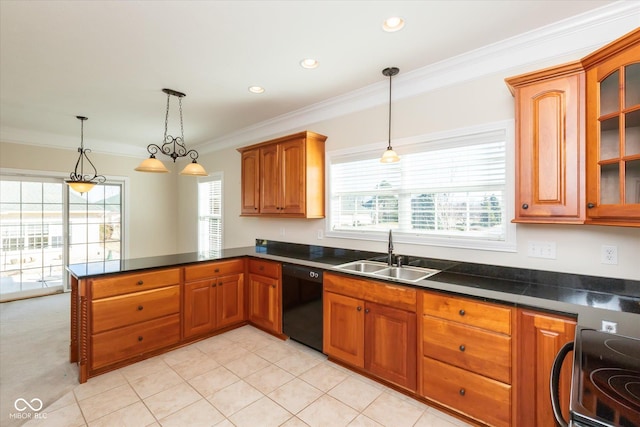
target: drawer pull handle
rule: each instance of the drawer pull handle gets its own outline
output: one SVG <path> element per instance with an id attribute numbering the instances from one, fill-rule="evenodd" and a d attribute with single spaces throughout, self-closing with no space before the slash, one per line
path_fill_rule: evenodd
<path id="1" fill-rule="evenodd" d="M 464 316 L 466 313 L 464 309 L 460 309 L 459 311 L 459 315 L 462 316 Z"/>
<path id="2" fill-rule="evenodd" d="M 144 281 L 143 283 L 143 280 L 139 280 L 137 283 L 138 286 L 143 285 Z"/>
<path id="3" fill-rule="evenodd" d="M 143 307 L 144 306 L 140 305 L 137 307 L 138 311 L 142 311 L 143 309 Z"/>
<path id="4" fill-rule="evenodd" d="M 215 271 L 213 272 L 218 273 L 220 271 L 219 268 L 217 268 L 213 270 Z"/>
<path id="5" fill-rule="evenodd" d="M 460 351 L 463 352 L 467 349 L 466 348 L 465 345 L 460 345 L 459 348 Z"/>
<path id="6" fill-rule="evenodd" d="M 139 342 L 143 341 L 143 337 L 141 336 L 139 336 L 138 339 Z"/>
<path id="7" fill-rule="evenodd" d="M 357 311 L 361 311 L 362 309 L 362 307 L 361 306 L 357 306 Z"/>
<path id="8" fill-rule="evenodd" d="M 459 394 L 462 396 L 465 396 L 466 392 L 464 388 L 462 388 L 459 390 Z"/>

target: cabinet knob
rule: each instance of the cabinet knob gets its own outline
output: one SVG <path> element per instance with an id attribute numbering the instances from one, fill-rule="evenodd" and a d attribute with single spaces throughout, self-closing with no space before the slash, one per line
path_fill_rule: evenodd
<path id="1" fill-rule="evenodd" d="M 370 311 L 371 310 L 367 308 L 366 310 L 365 308 L 365 313 L 369 313 Z"/>
<path id="2" fill-rule="evenodd" d="M 143 337 L 141 336 L 139 336 L 138 339 L 139 342 L 143 341 Z"/>
<path id="3" fill-rule="evenodd" d="M 459 394 L 462 396 L 465 396 L 466 392 L 464 388 L 462 388 L 459 390 Z"/>
<path id="4" fill-rule="evenodd" d="M 361 305 L 360 307 L 359 305 L 357 308 L 357 311 L 361 311 L 362 309 Z"/>
<path id="5" fill-rule="evenodd" d="M 590 210 L 591 209 L 595 207 L 595 204 L 593 203 L 588 203 L 587 206 Z"/>
<path id="6" fill-rule="evenodd" d="M 214 283 L 210 286 L 212 287 L 216 287 L 216 284 Z"/>
<path id="7" fill-rule="evenodd" d="M 143 283 L 143 280 L 139 280 L 137 283 L 138 286 L 143 285 L 144 281 Z"/>
<path id="8" fill-rule="evenodd" d="M 460 345 L 459 348 L 460 351 L 463 352 L 464 352 L 466 348 L 465 345 Z"/>
<path id="9" fill-rule="evenodd" d="M 260 266 L 259 269 L 261 271 L 265 270 L 264 269 L 264 266 Z"/>
<path id="10" fill-rule="evenodd" d="M 464 316 L 466 313 L 464 309 L 460 309 L 459 311 L 459 315 L 462 316 Z"/>
<path id="11" fill-rule="evenodd" d="M 522 209 L 526 209 L 524 210 L 528 209 L 529 205 L 525 203 L 522 205 Z"/>
<path id="12" fill-rule="evenodd" d="M 215 273 L 219 273 L 220 269 L 219 271 L 219 268 L 215 268 L 214 271 Z"/>
<path id="13" fill-rule="evenodd" d="M 256 211 L 259 209 L 256 207 L 254 207 L 254 210 Z"/>
<path id="14" fill-rule="evenodd" d="M 271 287 L 275 289 L 276 287 L 276 285 L 271 285 Z"/>
<path id="15" fill-rule="evenodd" d="M 143 307 L 144 306 L 140 305 L 137 307 L 138 311 L 142 311 L 143 309 Z"/>

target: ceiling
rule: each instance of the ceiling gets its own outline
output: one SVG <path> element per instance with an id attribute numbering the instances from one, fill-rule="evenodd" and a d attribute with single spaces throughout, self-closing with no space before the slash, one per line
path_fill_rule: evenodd
<path id="1" fill-rule="evenodd" d="M 612 3 L 608 1 L 543 0 L 495 1 L 164 1 L 27 1 L 1 0 L 0 5 L 0 125 L 3 141 L 75 148 L 79 142 L 80 125 L 74 116 L 83 115 L 90 119 L 84 125 L 85 144 L 90 147 L 93 142 L 122 151 L 126 145 L 144 153 L 147 144 L 162 142 L 166 101 L 163 87 L 187 93 L 183 101 L 185 138 L 189 147 L 215 146 L 216 141 L 258 123 L 376 84 L 387 94 L 388 81 L 380 71 L 387 66 L 400 67 L 400 75 Z M 382 20 L 392 15 L 404 17 L 407 25 L 400 31 L 388 34 L 381 29 Z M 169 132 L 175 136 L 179 128 L 176 98 L 172 98 Z M 318 69 L 303 69 L 298 63 L 309 56 L 319 60 Z M 250 85 L 262 85 L 266 92 L 256 95 L 247 90 Z"/>

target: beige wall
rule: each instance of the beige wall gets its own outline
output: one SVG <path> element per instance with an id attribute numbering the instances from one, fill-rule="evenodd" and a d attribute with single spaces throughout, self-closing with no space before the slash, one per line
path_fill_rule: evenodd
<path id="1" fill-rule="evenodd" d="M 640 252 L 640 228 L 571 225 L 517 225 L 517 252 L 511 253 L 404 244 L 395 243 L 396 253 L 555 271 L 640 280 L 640 264 L 637 259 Z M 405 138 L 515 118 L 513 99 L 504 82 L 505 75 L 497 74 L 396 102 L 393 106 L 393 139 Z M 256 238 L 385 252 L 385 241 L 363 241 L 348 239 L 317 238 L 318 230 L 325 230 L 325 220 L 295 220 L 240 217 L 240 154 L 234 149 L 227 149 L 200 156 L 208 171 L 222 171 L 224 175 L 225 247 L 253 245 Z M 305 128 L 329 136 L 325 147 L 329 151 L 379 142 L 381 152 L 384 148 L 387 130 L 387 105 L 309 125 Z M 194 213 L 191 207 L 196 203 L 194 194 L 189 194 L 193 186 L 187 181 L 181 181 L 180 223 L 182 227 L 179 250 L 192 251 L 196 246 Z M 527 241 L 554 241 L 557 246 L 557 259 L 553 260 L 527 257 Z M 618 265 L 605 265 L 600 263 L 601 244 L 618 246 Z M 527 70 L 514 70 L 513 75 Z M 303 129 L 292 129 L 289 133 Z M 245 141 L 249 144 L 259 141 Z"/>
<path id="2" fill-rule="evenodd" d="M 124 249 L 128 257 L 133 258 L 174 253 L 178 251 L 177 236 L 180 231 L 177 225 L 178 205 L 176 171 L 169 174 L 147 174 L 133 171 L 142 159 L 91 152 L 90 157 L 101 175 L 116 178 L 127 177 L 129 185 L 126 189 L 128 227 L 124 228 L 128 235 L 125 239 L 129 246 Z M 0 168 L 4 168 L 31 171 L 36 174 L 43 171 L 62 173 L 68 176 L 74 166 L 78 156 L 77 151 L 38 147 L 30 145 L 13 144 L 0 142 Z"/>

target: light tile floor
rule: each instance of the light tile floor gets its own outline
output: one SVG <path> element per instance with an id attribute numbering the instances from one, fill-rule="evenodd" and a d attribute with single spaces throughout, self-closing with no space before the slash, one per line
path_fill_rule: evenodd
<path id="1" fill-rule="evenodd" d="M 321 426 L 454 427 L 469 426 L 463 422 L 331 362 L 323 355 L 293 341 L 282 341 L 249 325 L 91 379 L 39 413 L 42 418 L 29 421 L 26 425 L 44 425 L 48 427 L 99 426 L 239 426 L 261 427 L 274 426 Z"/>

